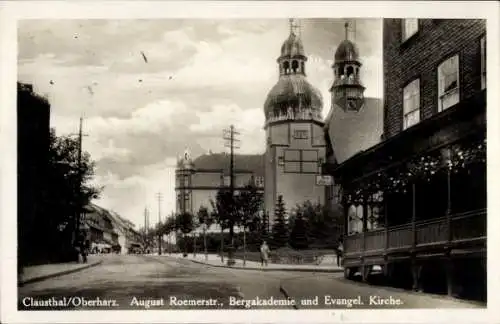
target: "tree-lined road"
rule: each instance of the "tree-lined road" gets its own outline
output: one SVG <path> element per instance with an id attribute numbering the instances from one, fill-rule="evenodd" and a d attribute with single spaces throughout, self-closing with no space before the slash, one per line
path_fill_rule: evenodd
<path id="1" fill-rule="evenodd" d="M 262 303 L 274 299 L 285 303 L 286 299 L 280 289 L 283 285 L 291 298 L 295 300 L 299 308 L 347 308 L 349 303 L 354 308 L 371 308 L 390 307 L 394 308 L 437 307 L 479 307 L 475 304 L 453 301 L 442 298 L 355 283 L 344 280 L 339 273 L 327 273 L 317 274 L 308 272 L 239 270 L 206 266 L 186 260 L 164 256 L 128 255 L 102 255 L 103 263 L 98 266 L 74 273 L 27 285 L 19 288 L 19 309 L 25 310 L 78 309 L 200 309 L 224 309 L 235 308 L 244 309 L 243 300 L 254 300 L 258 297 Z M 294 309 L 290 304 L 281 306 L 253 306 L 249 309 L 262 309 L 269 308 Z M 302 305 L 301 300 L 305 298 L 312 301 L 318 296 L 318 305 Z M 65 305 L 55 306 L 32 307 L 37 303 L 61 303 Z M 378 305 L 372 303 L 378 298 L 393 305 Z M 81 305 L 85 303 L 95 304 L 86 308 Z M 400 300 L 401 305 L 394 304 L 394 300 Z M 235 300 L 240 300 L 240 305 L 234 305 Z M 229 304 L 232 297 L 233 305 Z M 196 302 L 199 306 L 191 305 Z"/>

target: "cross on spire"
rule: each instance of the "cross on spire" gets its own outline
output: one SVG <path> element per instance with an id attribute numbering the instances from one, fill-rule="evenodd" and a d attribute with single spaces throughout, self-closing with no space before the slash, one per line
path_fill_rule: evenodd
<path id="1" fill-rule="evenodd" d="M 345 37 L 346 41 L 348 39 L 349 23 L 347 22 L 346 21 L 344 26 L 345 28 Z"/>
<path id="2" fill-rule="evenodd" d="M 300 25 L 295 19 L 291 18 L 290 20 L 289 18 L 290 28 L 290 34 L 294 34 L 295 35 L 300 36 Z"/>

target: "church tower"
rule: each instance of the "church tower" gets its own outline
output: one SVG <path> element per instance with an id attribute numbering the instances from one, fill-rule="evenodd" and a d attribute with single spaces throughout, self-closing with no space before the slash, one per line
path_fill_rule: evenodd
<path id="1" fill-rule="evenodd" d="M 360 77 L 360 73 L 361 63 L 359 57 L 359 53 L 354 43 L 348 39 L 348 32 L 349 24 L 345 23 L 345 39 L 339 45 L 334 56 L 334 63 L 332 67 L 334 71 L 334 82 L 330 90 L 332 97 L 332 105 L 335 104 L 346 112 L 350 111 L 357 112 L 364 106 L 364 93 L 365 87 L 361 84 Z"/>
<path id="2" fill-rule="evenodd" d="M 290 19 L 290 34 L 281 47 L 281 54 L 277 60 L 279 75 L 278 81 L 269 93 L 264 105 L 266 138 L 264 202 L 266 211 L 269 215 L 270 223 L 273 224 L 275 204 L 278 198 L 282 194 L 287 212 L 307 200 L 323 203 L 325 194 L 324 187 L 316 185 L 316 176 L 320 174 L 322 161 L 325 154 L 325 144 L 323 132 L 324 124 L 322 118 L 323 100 L 320 92 L 307 81 L 306 75 L 306 68 L 307 58 L 300 35 L 300 28 L 294 21 Z"/>
<path id="3" fill-rule="evenodd" d="M 190 153 L 187 147 L 183 155 L 177 158 L 177 166 L 175 171 L 176 183 L 176 213 L 193 212 L 192 203 L 193 199 L 192 194 L 192 176 L 194 172 L 194 167 L 192 158 Z"/>

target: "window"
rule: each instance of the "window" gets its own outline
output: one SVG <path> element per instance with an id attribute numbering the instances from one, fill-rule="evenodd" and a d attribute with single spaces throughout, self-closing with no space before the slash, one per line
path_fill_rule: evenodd
<path id="1" fill-rule="evenodd" d="M 260 176 L 256 177 L 255 178 L 255 185 L 258 187 L 263 187 L 264 185 L 264 177 Z"/>
<path id="2" fill-rule="evenodd" d="M 308 139 L 308 131 L 306 130 L 295 130 L 294 133 L 294 139 Z"/>
<path id="3" fill-rule="evenodd" d="M 412 36 L 418 32 L 418 19 L 402 19 L 402 40 L 403 42 L 407 40 Z"/>
<path id="4" fill-rule="evenodd" d="M 445 61 L 439 65 L 438 70 L 438 111 L 442 111 L 458 103 L 459 101 L 459 58 L 457 54 Z"/>
<path id="5" fill-rule="evenodd" d="M 300 161 L 286 161 L 284 167 L 285 174 L 286 173 L 300 173 Z"/>
<path id="6" fill-rule="evenodd" d="M 318 161 L 318 151 L 316 150 L 303 150 L 302 153 L 302 161 L 315 162 L 317 163 Z"/>
<path id="7" fill-rule="evenodd" d="M 285 161 L 299 161 L 300 159 L 300 150 L 285 150 L 284 153 Z"/>
<path id="8" fill-rule="evenodd" d="M 482 90 L 486 89 L 486 36 L 483 36 L 480 41 L 481 53 L 481 88 Z"/>
<path id="9" fill-rule="evenodd" d="M 403 113 L 404 111 L 403 129 L 406 129 L 416 124 L 420 121 L 420 83 L 418 78 L 407 85 L 403 90 Z"/>
<path id="10" fill-rule="evenodd" d="M 300 173 L 319 174 L 321 165 L 319 163 L 317 150 L 285 150 L 283 162 L 284 168 L 284 173 Z"/>

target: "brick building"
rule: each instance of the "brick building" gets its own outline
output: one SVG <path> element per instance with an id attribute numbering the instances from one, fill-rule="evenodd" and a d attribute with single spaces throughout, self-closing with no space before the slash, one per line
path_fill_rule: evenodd
<path id="1" fill-rule="evenodd" d="M 345 275 L 350 278 L 358 271 L 364 280 L 370 280 L 375 265 L 381 266 L 388 283 L 426 291 L 445 292 L 451 295 L 466 295 L 486 299 L 486 39 L 486 21 L 480 20 L 383 19 L 384 94 L 384 127 L 383 141 L 339 164 L 327 163 L 324 171 L 333 175 L 342 189 L 342 200 L 346 221 L 344 244 L 344 259 Z M 362 226 L 351 226 L 357 222 Z"/>

